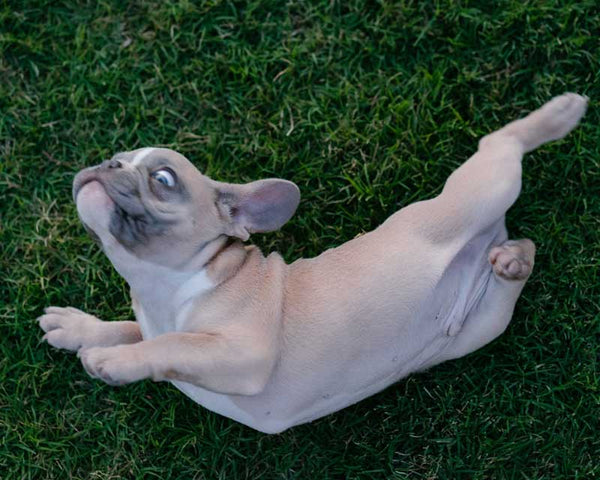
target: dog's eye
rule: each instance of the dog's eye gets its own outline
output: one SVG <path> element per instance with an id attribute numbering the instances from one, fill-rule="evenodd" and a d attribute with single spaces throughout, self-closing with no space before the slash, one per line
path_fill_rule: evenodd
<path id="1" fill-rule="evenodd" d="M 154 179 L 168 187 L 174 187 L 176 183 L 175 174 L 169 169 L 162 169 L 152 173 L 151 175 Z"/>

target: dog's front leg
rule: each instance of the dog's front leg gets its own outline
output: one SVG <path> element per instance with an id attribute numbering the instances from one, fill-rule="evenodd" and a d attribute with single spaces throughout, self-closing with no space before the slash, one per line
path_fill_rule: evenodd
<path id="1" fill-rule="evenodd" d="M 270 376 L 275 360 L 271 350 L 250 335 L 244 334 L 168 333 L 149 340 L 133 344 L 102 348 L 83 349 L 78 353 L 85 368 L 90 375 L 112 385 L 121 385 L 148 378 L 156 381 L 177 380 L 193 384 L 212 391 L 225 394 L 252 395 L 260 393 L 264 388 Z"/>
<path id="2" fill-rule="evenodd" d="M 130 321 L 109 322 L 103 321 L 94 316 L 72 307 L 47 307 L 43 315 L 37 319 L 41 328 L 46 333 L 42 338 L 55 348 L 77 351 L 81 348 L 86 348 L 100 346 L 104 347 L 122 344 L 129 344 L 141 341 L 142 337 L 139 326 L 136 322 Z"/>

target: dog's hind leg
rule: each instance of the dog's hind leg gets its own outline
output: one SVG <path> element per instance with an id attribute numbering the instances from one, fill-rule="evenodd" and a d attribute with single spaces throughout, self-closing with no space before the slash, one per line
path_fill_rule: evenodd
<path id="1" fill-rule="evenodd" d="M 482 347 L 496 338 L 504 332 L 510 322 L 516 302 L 533 268 L 535 253 L 535 246 L 531 240 L 527 239 L 520 240 L 509 240 L 491 249 L 488 256 L 493 270 L 485 292 L 478 304 L 469 313 L 456 337 L 436 363 L 463 356 Z"/>
<path id="2" fill-rule="evenodd" d="M 432 200 L 418 203 L 407 207 L 404 214 L 412 216 L 417 229 L 421 230 L 425 237 L 437 242 L 451 242 L 457 239 L 467 241 L 478 232 L 482 231 L 500 219 L 515 201 L 520 193 L 521 183 L 521 161 L 523 154 L 544 143 L 561 138 L 575 127 L 585 112 L 588 99 L 575 94 L 568 93 L 555 98 L 524 118 L 513 122 L 485 137 L 480 141 L 478 151 L 468 160 L 450 175 L 441 194 Z M 432 220 L 422 224 L 422 218 L 428 218 Z"/>

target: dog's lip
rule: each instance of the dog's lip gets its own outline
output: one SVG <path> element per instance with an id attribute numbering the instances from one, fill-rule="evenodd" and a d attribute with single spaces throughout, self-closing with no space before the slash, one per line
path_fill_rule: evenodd
<path id="1" fill-rule="evenodd" d="M 105 186 L 102 180 L 96 171 L 96 167 L 91 167 L 91 168 L 83 170 L 76 175 L 73 184 L 73 188 L 72 192 L 74 201 L 76 202 L 78 194 L 85 185 L 91 182 L 96 181 L 100 183 L 104 188 Z"/>
<path id="2" fill-rule="evenodd" d="M 84 186 L 95 181 L 99 183 L 103 188 L 105 193 L 122 213 L 139 218 L 140 214 L 131 211 L 122 201 L 116 193 L 125 194 L 121 192 L 115 191 L 114 187 L 109 188 L 107 184 L 107 180 L 103 178 L 102 171 L 95 167 L 90 167 L 81 171 L 75 176 L 72 189 L 74 202 L 77 204 L 77 196 Z"/>

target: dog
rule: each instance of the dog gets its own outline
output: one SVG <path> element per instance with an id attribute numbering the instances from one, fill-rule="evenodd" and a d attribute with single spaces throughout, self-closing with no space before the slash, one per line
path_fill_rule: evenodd
<path id="1" fill-rule="evenodd" d="M 277 230 L 289 220 L 299 205 L 300 195 L 297 185 L 282 179 L 266 179 L 244 184 L 221 183 L 204 176 L 183 155 L 166 148 L 143 148 L 121 154 L 76 174 L 72 192 L 81 221 L 130 286 L 135 321 L 106 322 L 74 308 L 48 307 L 38 320 L 49 345 L 76 352 L 88 374 L 113 386 L 147 379 L 170 382 L 200 405 L 264 433 L 277 433 L 334 412 L 368 397 L 409 374 L 473 352 L 499 336 L 508 326 L 517 300 L 534 266 L 535 247 L 531 239 L 508 240 L 504 215 L 520 194 L 522 156 L 542 144 L 566 136 L 585 113 L 588 98 L 569 93 L 555 98 L 526 117 L 482 138 L 475 154 L 449 176 L 439 196 L 401 208 L 376 229 L 310 259 L 300 259 L 288 265 L 276 252 L 265 257 L 257 247 L 242 244 L 253 234 Z"/>

